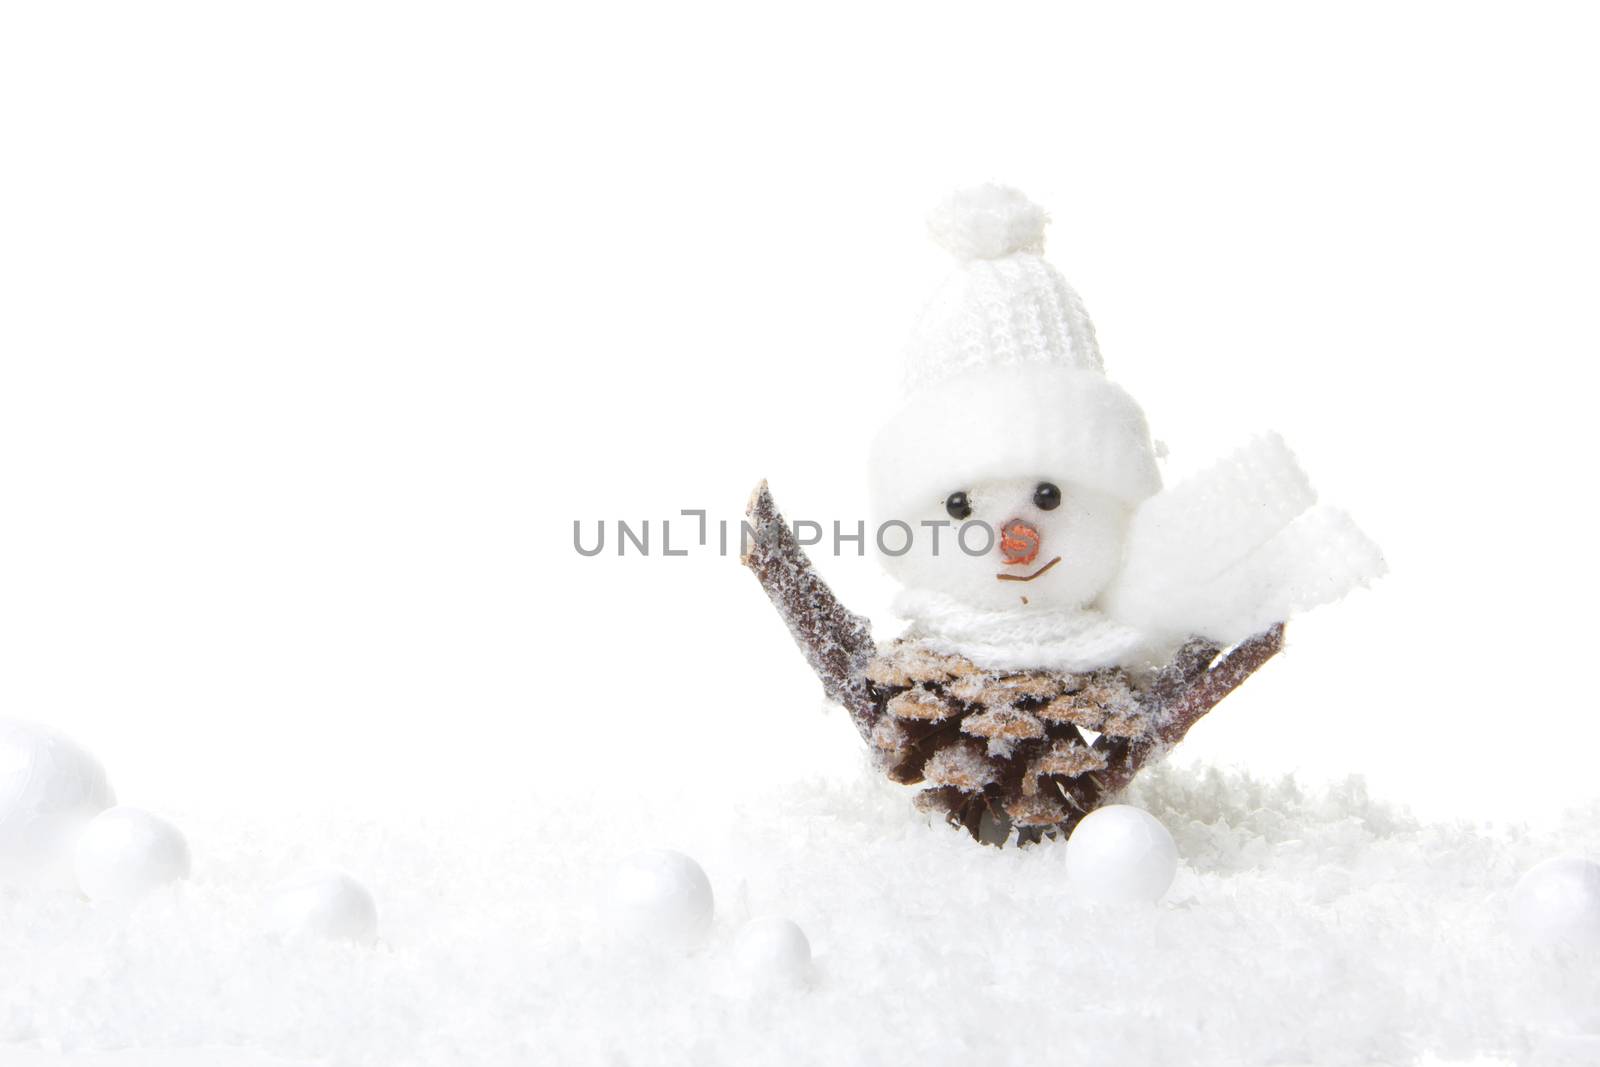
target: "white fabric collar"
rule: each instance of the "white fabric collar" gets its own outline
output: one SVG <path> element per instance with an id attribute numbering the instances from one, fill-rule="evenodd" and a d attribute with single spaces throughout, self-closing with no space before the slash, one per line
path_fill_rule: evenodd
<path id="1" fill-rule="evenodd" d="M 894 600 L 894 610 L 912 623 L 905 636 L 936 650 L 961 655 L 981 667 L 1005 670 L 1050 670 L 1070 672 L 1086 672 L 1136 661 L 1149 646 L 1149 637 L 1092 609 L 1049 609 L 1026 606 L 1001 610 L 977 609 L 947 595 L 923 590 L 904 590 Z"/>

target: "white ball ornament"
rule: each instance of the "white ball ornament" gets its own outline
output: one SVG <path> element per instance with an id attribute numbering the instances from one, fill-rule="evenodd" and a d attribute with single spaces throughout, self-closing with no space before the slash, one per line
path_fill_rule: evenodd
<path id="1" fill-rule="evenodd" d="M 1141 809 L 1126 805 L 1109 805 L 1092 811 L 1075 827 L 1065 850 L 1068 875 L 1074 888 L 1088 898 L 1103 903 L 1152 903 L 1160 899 L 1171 885 L 1177 869 L 1177 849 L 1169 832 L 1156 818 Z"/>
<path id="2" fill-rule="evenodd" d="M 1516 928 L 1530 942 L 1548 948 L 1566 949 L 1588 954 L 1600 954 L 1600 864 L 1582 858 L 1564 857 L 1544 861 L 1531 868 L 1517 882 L 1511 897 L 1511 917 Z"/>
<path id="3" fill-rule="evenodd" d="M 711 884 L 700 866 L 691 857 L 672 850 L 656 849 L 634 853 L 615 869 L 606 896 L 606 914 L 615 934 L 632 943 L 677 950 L 691 949 L 702 942 L 711 924 L 714 906 Z"/>
<path id="4" fill-rule="evenodd" d="M 116 802 L 102 766 L 90 753 L 69 739 L 42 726 L 14 719 L 0 719 L 0 876 L 46 877 L 70 882 L 71 845 L 84 823 Z"/>
<path id="5" fill-rule="evenodd" d="M 178 828 L 161 817 L 131 806 L 117 806 L 100 813 L 81 833 L 75 851 L 75 870 L 81 891 L 96 902 L 129 902 L 157 888 L 188 877 L 190 870 L 190 852 L 186 839 Z"/>
<path id="6" fill-rule="evenodd" d="M 740 931 L 733 947 L 732 958 L 743 976 L 754 986 L 765 988 L 792 988 L 807 985 L 812 975 L 812 955 L 808 939 L 800 927 L 788 919 L 773 917 L 752 919 Z"/>
<path id="7" fill-rule="evenodd" d="M 265 908 L 265 923 L 270 933 L 286 939 L 308 938 L 369 944 L 377 938 L 377 908 L 372 894 L 350 874 L 336 867 L 316 867 L 301 871 L 281 881 L 270 890 Z"/>

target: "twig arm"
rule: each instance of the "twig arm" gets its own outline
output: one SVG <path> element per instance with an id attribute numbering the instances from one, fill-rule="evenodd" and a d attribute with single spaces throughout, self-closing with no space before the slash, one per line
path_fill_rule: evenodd
<path id="1" fill-rule="evenodd" d="M 1238 645 L 1223 658 L 1193 680 L 1166 708 L 1167 716 L 1157 735 L 1160 741 L 1169 746 L 1179 742 L 1193 725 L 1283 648 L 1284 627 L 1281 623 Z"/>
<path id="2" fill-rule="evenodd" d="M 814 671 L 822 681 L 826 696 L 844 706 L 864 738 L 869 734 L 877 713 L 862 672 L 876 651 L 868 620 L 847 610 L 818 575 L 777 508 L 765 481 L 752 494 L 746 513 L 754 531 L 740 561 L 754 573 Z"/>
<path id="3" fill-rule="evenodd" d="M 1211 662 L 1218 650 L 1197 640 L 1184 647 L 1151 687 L 1149 699 L 1155 703 L 1159 725 L 1152 733 L 1131 742 L 1114 756 L 1106 770 L 1095 776 L 1103 797 L 1125 788 L 1143 766 L 1164 754 L 1184 738 L 1191 727 L 1282 649 L 1284 626 L 1279 624 L 1237 645 L 1220 660 Z"/>

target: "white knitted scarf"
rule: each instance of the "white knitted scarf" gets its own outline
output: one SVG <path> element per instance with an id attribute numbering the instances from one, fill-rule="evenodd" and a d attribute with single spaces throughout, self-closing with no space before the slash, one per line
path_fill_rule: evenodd
<path id="1" fill-rule="evenodd" d="M 939 592 L 906 589 L 895 598 L 894 610 L 912 623 L 905 636 L 936 650 L 958 654 L 983 667 L 1005 670 L 1046 670 L 1086 672 L 1117 665 L 1139 658 L 1149 645 L 1149 637 L 1092 609 L 1047 609 L 1025 606 L 1002 610 L 980 610 Z"/>

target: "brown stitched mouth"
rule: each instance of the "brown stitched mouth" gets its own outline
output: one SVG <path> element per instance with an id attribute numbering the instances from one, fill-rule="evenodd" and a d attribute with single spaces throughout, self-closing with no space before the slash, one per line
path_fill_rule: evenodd
<path id="1" fill-rule="evenodd" d="M 1031 581 L 1041 576 L 1061 561 L 1062 557 L 1057 556 L 1033 573 L 1025 576 L 1001 573 L 996 575 L 997 580 L 1021 582 Z"/>

